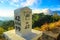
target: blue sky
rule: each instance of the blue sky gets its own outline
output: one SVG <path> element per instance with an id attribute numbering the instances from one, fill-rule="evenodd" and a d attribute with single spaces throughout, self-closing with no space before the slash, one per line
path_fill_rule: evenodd
<path id="1" fill-rule="evenodd" d="M 52 10 L 60 10 L 60 0 L 0 0 L 0 13 L 1 15 L 0 16 L 7 16 L 8 15 L 8 16 L 13 16 L 12 13 L 14 13 L 13 10 L 17 9 L 18 8 L 24 7 L 27 6 L 30 7 L 33 11 L 34 9 L 44 9 L 44 8 L 47 8 Z M 7 11 L 9 11 L 7 12 Z M 10 13 L 11 12 L 11 13 Z M 2 14 L 1 13 L 2 13 Z"/>
<path id="2" fill-rule="evenodd" d="M 0 0 L 0 9 L 13 9 L 13 10 L 20 7 L 28 6 L 33 9 L 37 8 L 36 9 L 38 8 L 39 9 L 47 8 L 52 9 L 52 8 L 56 10 L 56 9 L 60 8 L 60 0 Z"/>

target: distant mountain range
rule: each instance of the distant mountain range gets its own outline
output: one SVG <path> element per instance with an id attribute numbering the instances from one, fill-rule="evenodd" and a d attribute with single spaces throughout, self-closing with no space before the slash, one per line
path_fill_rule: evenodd
<path id="1" fill-rule="evenodd" d="M 60 11 L 54 11 L 53 11 L 49 9 L 45 9 L 41 11 L 40 10 L 40 14 L 42 12 L 46 15 L 50 14 L 54 14 L 56 12 L 60 15 Z M 0 17 L 0 20 L 5 21 L 10 20 L 14 20 L 14 17 Z"/>
<path id="2" fill-rule="evenodd" d="M 14 17 L 0 17 L 0 20 L 4 21 L 13 20 L 14 20 Z"/>
<path id="3" fill-rule="evenodd" d="M 0 26 L 2 26 L 3 22 L 4 21 L 0 20 Z"/>
<path id="4" fill-rule="evenodd" d="M 43 13 L 46 15 L 50 15 L 51 13 L 51 15 L 55 13 L 56 12 L 60 15 L 60 11 L 56 10 L 56 11 L 53 11 L 49 9 L 44 9 L 40 10 L 35 10 L 34 9 L 33 14 L 38 13 L 36 14 Z"/>
<path id="5" fill-rule="evenodd" d="M 53 11 L 53 13 L 56 12 L 60 15 L 60 11 Z"/>

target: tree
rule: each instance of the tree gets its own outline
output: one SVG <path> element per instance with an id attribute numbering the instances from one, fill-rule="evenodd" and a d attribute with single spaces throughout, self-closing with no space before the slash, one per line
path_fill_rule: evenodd
<path id="1" fill-rule="evenodd" d="M 43 16 L 45 15 L 42 13 L 39 14 L 33 14 L 32 17 L 32 21 L 33 25 L 32 26 L 33 28 L 38 26 L 38 24 L 37 23 L 39 19 Z"/>
<path id="2" fill-rule="evenodd" d="M 14 21 L 12 20 L 7 21 L 3 22 L 3 23 L 2 27 L 6 30 L 8 30 L 8 27 L 13 27 L 14 29 Z"/>
<path id="3" fill-rule="evenodd" d="M 15 28 L 11 27 L 8 27 L 8 30 L 13 30 Z"/>
<path id="4" fill-rule="evenodd" d="M 59 20 L 60 18 L 60 17 L 57 13 L 56 11 L 52 17 L 54 22 Z"/>
<path id="5" fill-rule="evenodd" d="M 55 23 L 50 23 L 48 27 L 49 27 L 50 30 L 54 29 L 55 27 L 56 29 Z"/>
<path id="6" fill-rule="evenodd" d="M 34 28 L 38 26 L 39 27 L 41 27 L 43 24 L 48 23 L 56 22 L 56 21 L 60 20 L 60 16 L 56 13 L 53 15 L 45 15 L 42 13 L 38 14 L 33 14 L 32 17 L 32 23 L 33 23 L 32 27 Z"/>
<path id="7" fill-rule="evenodd" d="M 5 29 L 1 27 L 0 28 L 0 35 L 4 34 L 2 33 L 5 32 Z"/>
<path id="8" fill-rule="evenodd" d="M 40 30 L 43 31 L 48 30 L 48 24 L 46 23 L 43 25 L 42 25 Z"/>
<path id="9" fill-rule="evenodd" d="M 37 14 L 33 14 L 32 17 L 33 20 L 36 21 L 39 19 L 39 15 Z"/>

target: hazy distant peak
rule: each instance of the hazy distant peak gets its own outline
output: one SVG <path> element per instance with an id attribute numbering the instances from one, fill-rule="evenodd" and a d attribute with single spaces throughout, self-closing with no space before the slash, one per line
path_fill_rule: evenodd
<path id="1" fill-rule="evenodd" d="M 33 10 L 33 13 L 44 13 L 45 15 L 49 15 L 53 12 L 51 10 L 47 8 L 46 10 L 46 8 L 41 10 L 40 9 L 36 10 L 37 9 Z"/>

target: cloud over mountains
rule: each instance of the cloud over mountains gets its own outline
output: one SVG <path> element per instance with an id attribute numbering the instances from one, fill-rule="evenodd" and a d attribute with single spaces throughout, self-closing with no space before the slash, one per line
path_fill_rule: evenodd
<path id="1" fill-rule="evenodd" d="M 0 12 L 0 17 L 13 17 L 14 15 L 14 10 L 5 9 L 1 9 Z"/>
<path id="2" fill-rule="evenodd" d="M 36 6 L 38 2 L 39 1 L 40 4 L 41 2 L 41 0 L 5 0 L 0 0 L 0 4 L 4 4 L 6 2 L 10 5 L 14 6 L 18 6 L 16 7 L 21 6 L 22 7 L 27 6 L 31 6 L 35 4 Z"/>
<path id="3" fill-rule="evenodd" d="M 39 13 L 37 14 L 42 13 L 46 14 L 44 15 L 48 15 L 52 14 L 52 10 L 48 9 L 41 9 L 43 10 L 37 9 L 39 10 L 35 9 L 37 10 L 33 10 L 33 13 Z"/>

